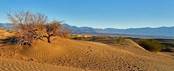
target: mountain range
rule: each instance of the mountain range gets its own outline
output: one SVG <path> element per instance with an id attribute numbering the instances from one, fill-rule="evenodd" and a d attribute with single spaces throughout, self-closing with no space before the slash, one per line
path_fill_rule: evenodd
<path id="1" fill-rule="evenodd" d="M 67 24 L 63 24 L 64 26 L 64 27 L 68 28 L 73 32 L 71 33 L 86 34 L 98 34 L 102 35 L 100 34 L 109 35 L 118 35 L 123 36 L 138 37 L 142 37 L 157 38 L 174 38 L 174 27 L 164 27 L 152 28 L 148 27 L 144 28 L 132 28 L 124 29 L 108 28 L 102 29 L 98 28 L 86 27 L 82 27 L 72 26 Z"/>
<path id="2" fill-rule="evenodd" d="M 148 27 L 144 28 L 132 28 L 124 29 L 108 28 L 102 29 L 98 28 L 86 27 L 82 27 L 72 26 L 67 24 L 63 24 L 64 27 L 69 29 L 69 31 L 70 29 L 72 33 L 77 34 L 89 34 L 102 35 L 100 34 L 105 35 L 118 35 L 123 36 L 138 37 L 144 37 L 159 38 L 174 38 L 174 27 L 164 27 L 152 28 Z M 0 23 L 0 27 L 6 28 L 10 29 L 8 28 L 11 28 L 12 25 L 8 23 Z"/>

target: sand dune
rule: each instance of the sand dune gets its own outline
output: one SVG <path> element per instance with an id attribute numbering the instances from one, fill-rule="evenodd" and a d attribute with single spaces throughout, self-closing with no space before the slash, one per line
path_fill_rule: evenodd
<path id="1" fill-rule="evenodd" d="M 0 28 L 0 39 L 3 39 L 10 36 L 15 35 L 12 33 L 10 33 L 5 30 L 4 30 Z"/>
<path id="2" fill-rule="evenodd" d="M 36 69 L 42 71 L 81 71 L 85 70 L 102 71 L 173 71 L 174 69 L 174 60 L 171 58 L 160 53 L 152 53 L 145 50 L 132 41 L 131 40 L 127 40 L 125 44 L 125 45 L 112 46 L 105 44 L 94 42 L 80 41 L 61 38 L 56 38 L 51 44 L 47 43 L 44 41 L 36 41 L 33 43 L 33 47 L 23 48 L 18 48 L 17 49 L 15 45 L 7 45 L 1 46 L 0 54 L 2 59 L 0 59 L 0 69 L 3 71 L 15 71 L 10 69 L 16 68 L 16 71 L 21 70 L 36 71 Z"/>
<path id="3" fill-rule="evenodd" d="M 59 66 L 47 64 L 32 62 L 18 61 L 19 60 L 8 59 L 0 58 L 0 71 L 87 71 L 89 70 L 85 70 L 71 67 Z"/>

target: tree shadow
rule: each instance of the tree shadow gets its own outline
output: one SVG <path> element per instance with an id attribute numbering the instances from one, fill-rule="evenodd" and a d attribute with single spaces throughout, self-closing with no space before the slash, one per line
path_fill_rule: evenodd
<path id="1" fill-rule="evenodd" d="M 0 46 L 11 45 L 16 45 L 17 44 L 17 40 L 16 37 L 12 36 L 10 37 L 8 37 L 4 39 L 0 39 L 0 43 L 1 45 Z"/>

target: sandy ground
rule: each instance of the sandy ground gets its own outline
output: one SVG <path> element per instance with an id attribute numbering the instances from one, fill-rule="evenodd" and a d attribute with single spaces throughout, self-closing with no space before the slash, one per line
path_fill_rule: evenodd
<path id="1" fill-rule="evenodd" d="M 123 45 L 117 45 L 113 46 L 100 43 L 83 41 L 71 40 L 70 39 L 56 38 L 51 44 L 47 43 L 44 41 L 36 41 L 33 43 L 33 47 L 20 48 L 15 45 L 8 45 L 0 44 L 0 71 L 89 71 L 87 70 L 96 71 L 174 71 L 174 59 L 169 56 L 162 53 L 152 53 L 145 50 L 138 45 L 134 42 L 128 39 L 125 41 Z"/>
<path id="2" fill-rule="evenodd" d="M 44 63 L 40 64 L 42 63 L 31 62 L 21 61 L 12 59 L 8 59 L 0 58 L 0 71 L 87 71 L 89 70 L 85 70 L 71 67 L 59 66 L 48 64 L 42 64 Z"/>

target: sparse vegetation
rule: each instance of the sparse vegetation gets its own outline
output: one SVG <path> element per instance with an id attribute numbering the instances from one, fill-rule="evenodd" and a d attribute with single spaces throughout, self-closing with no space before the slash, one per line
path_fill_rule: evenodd
<path id="1" fill-rule="evenodd" d="M 173 51 L 171 49 L 171 44 L 169 47 L 169 44 L 163 43 L 162 45 L 161 41 L 160 41 L 153 39 L 142 39 L 136 38 L 138 39 L 127 37 L 117 37 L 103 36 L 99 36 L 85 37 L 81 37 L 73 36 L 72 39 L 79 40 L 90 41 L 99 42 L 111 45 L 125 45 L 128 43 L 124 40 L 127 39 L 131 39 L 135 41 L 136 42 L 145 49 L 153 52 L 165 51 L 169 52 Z"/>
<path id="2" fill-rule="evenodd" d="M 61 24 L 62 23 L 57 21 L 49 22 L 48 21 L 47 16 L 37 13 L 25 12 L 16 12 L 18 13 L 14 13 L 8 14 L 9 19 L 14 26 L 13 28 L 15 29 L 16 34 L 15 36 L 17 37 L 18 41 L 19 44 L 22 45 L 32 45 L 30 44 L 34 41 L 32 40 L 43 40 L 43 38 L 46 38 L 48 41 L 48 43 L 51 43 L 51 37 L 54 36 L 65 37 L 69 34 L 68 30 L 64 28 Z"/>
<path id="3" fill-rule="evenodd" d="M 129 37 L 117 37 L 103 36 L 99 36 L 85 37 L 75 37 L 74 35 L 72 39 L 78 40 L 82 40 L 89 41 L 99 42 L 112 45 L 117 44 L 123 44 L 125 39 Z"/>
<path id="4" fill-rule="evenodd" d="M 62 23 L 58 21 L 54 21 L 48 22 L 45 16 L 40 14 L 36 14 L 29 12 L 20 13 L 9 15 L 9 17 L 13 24 L 15 24 L 14 28 L 16 33 L 13 37 L 5 37 L 6 39 L 0 40 L 0 57 L 4 59 L 0 59 L 0 71 L 9 70 L 19 71 L 20 70 L 32 71 L 33 70 L 44 71 L 48 71 L 57 70 L 55 71 L 63 70 L 72 71 L 72 70 L 77 71 L 89 71 L 87 70 L 94 71 L 153 71 L 157 70 L 164 71 L 168 71 L 173 70 L 174 61 L 170 58 L 166 56 L 158 54 L 154 54 L 150 53 L 143 49 L 137 44 L 131 40 L 127 37 L 100 36 L 84 35 L 75 35 L 71 37 L 76 40 L 63 39 L 69 36 L 69 31 L 60 24 Z M 146 49 L 150 51 L 156 52 L 161 50 L 163 46 L 162 47 L 161 43 L 155 40 L 140 40 L 138 43 Z M 23 49 L 16 48 L 16 42 L 22 45 L 32 46 L 33 48 L 21 48 Z M 53 44 L 49 44 L 53 41 L 51 38 L 58 36 L 62 38 L 54 39 L 54 40 Z M 85 40 L 87 41 L 77 41 L 77 40 Z M 89 41 L 95 41 L 93 42 L 87 42 Z M 62 70 L 61 66 L 64 66 Z M 95 43 L 100 42 L 102 43 Z M 44 41 L 47 40 L 47 42 Z"/>
<path id="5" fill-rule="evenodd" d="M 138 42 L 140 46 L 141 46 L 147 50 L 154 52 L 158 52 L 162 50 L 163 46 L 159 41 L 151 39 L 143 39 Z"/>

